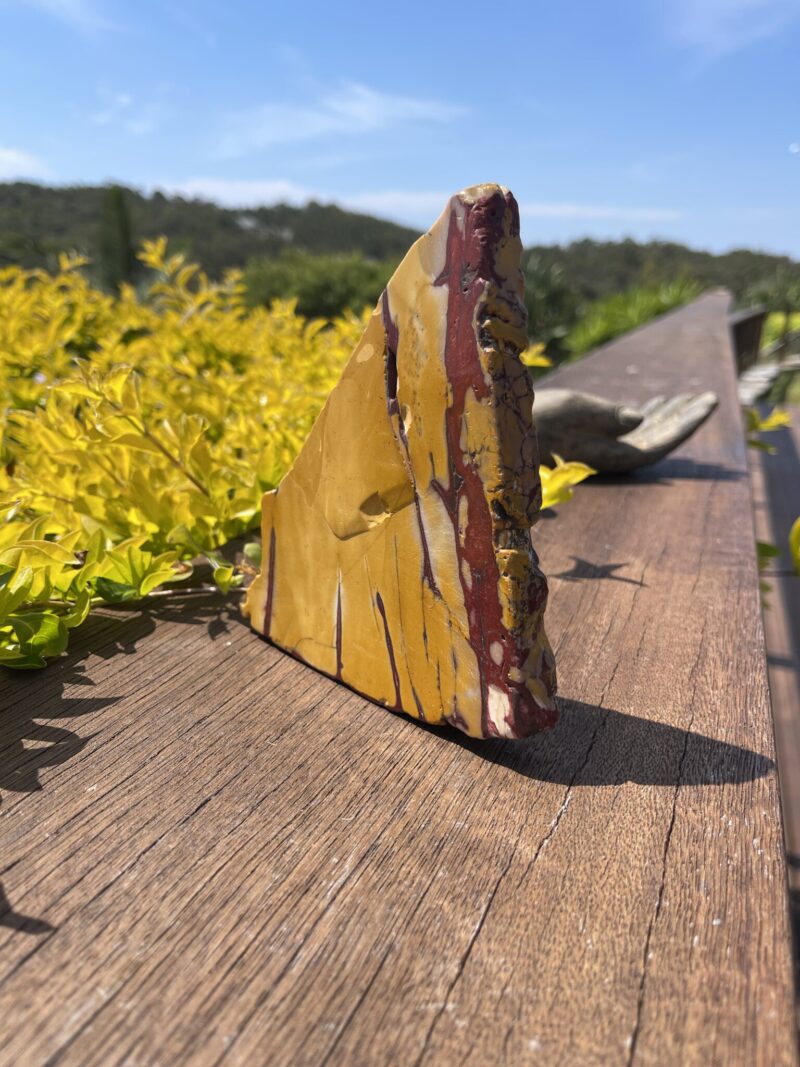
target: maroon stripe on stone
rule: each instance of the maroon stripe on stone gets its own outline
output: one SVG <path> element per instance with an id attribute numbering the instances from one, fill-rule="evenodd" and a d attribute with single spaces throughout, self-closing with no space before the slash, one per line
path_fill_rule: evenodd
<path id="1" fill-rule="evenodd" d="M 487 382 L 480 359 L 474 324 L 476 308 L 483 297 L 487 280 L 503 286 L 495 271 L 494 260 L 498 243 L 502 240 L 504 219 L 508 207 L 514 214 L 513 225 L 519 226 L 515 198 L 497 193 L 467 205 L 461 227 L 454 211 L 450 219 L 445 268 L 437 283 L 448 285 L 445 361 L 447 378 L 452 390 L 452 402 L 445 415 L 446 438 L 450 467 L 450 485 L 446 488 L 434 482 L 453 526 L 461 581 L 468 622 L 470 644 L 478 660 L 481 688 L 483 734 L 489 737 L 498 733 L 488 714 L 488 698 L 490 685 L 509 695 L 509 726 L 518 737 L 551 724 L 552 713 L 540 707 L 525 686 L 508 680 L 509 668 L 521 668 L 529 651 L 504 627 L 498 589 L 499 577 L 492 518 L 475 458 L 463 454 L 461 444 L 462 427 L 468 392 L 473 391 L 477 399 L 491 402 L 492 385 Z M 467 528 L 462 544 L 458 528 L 461 501 L 467 504 Z M 499 664 L 492 659 L 489 648 L 497 641 L 502 650 Z M 472 582 L 465 580 L 463 563 L 468 567 Z"/>
<path id="2" fill-rule="evenodd" d="M 336 677 L 341 680 L 343 664 L 342 657 L 342 600 L 341 577 L 340 577 L 337 589 L 337 605 L 336 628 Z"/>
<path id="3" fill-rule="evenodd" d="M 386 645 L 388 652 L 395 691 L 395 702 L 392 709 L 399 711 L 402 710 L 400 692 L 400 684 L 393 645 L 389 629 L 387 617 L 382 597 L 379 592 L 376 592 L 376 603 L 382 618 L 384 627 Z"/>
<path id="4" fill-rule="evenodd" d="M 273 600 L 276 550 L 276 534 L 273 526 L 270 533 L 270 538 L 268 564 L 268 584 L 264 620 L 264 626 L 263 631 L 265 636 L 270 637 L 270 632 Z"/>

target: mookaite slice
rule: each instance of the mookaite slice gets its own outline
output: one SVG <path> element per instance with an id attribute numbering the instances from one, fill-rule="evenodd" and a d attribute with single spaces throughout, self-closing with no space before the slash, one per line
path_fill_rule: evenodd
<path id="1" fill-rule="evenodd" d="M 542 625 L 548 589 L 531 544 L 530 529 L 541 503 L 537 448 L 531 413 L 533 394 L 529 375 L 517 357 L 526 343 L 517 205 L 511 193 L 498 185 L 480 185 L 456 194 L 432 229 L 413 245 L 390 282 L 292 469 L 263 501 L 264 567 L 249 592 L 245 609 L 254 629 L 295 656 L 386 707 L 437 725 L 447 722 L 476 737 L 522 738 L 555 724 L 555 662 Z"/>

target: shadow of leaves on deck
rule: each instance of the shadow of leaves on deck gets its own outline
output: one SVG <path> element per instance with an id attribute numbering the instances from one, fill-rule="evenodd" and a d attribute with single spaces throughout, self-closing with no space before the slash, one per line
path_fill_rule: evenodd
<path id="1" fill-rule="evenodd" d="M 3 670 L 3 698 L 0 704 L 0 804 L 4 793 L 38 793 L 44 788 L 39 774 L 44 770 L 61 765 L 79 755 L 97 734 L 91 733 L 80 735 L 73 729 L 38 720 L 70 720 L 102 712 L 116 704 L 121 696 L 84 696 L 74 692 L 77 686 L 91 690 L 95 683 L 86 673 L 84 661 L 91 657 L 109 660 L 118 655 L 133 656 L 140 640 L 152 634 L 158 621 L 177 620 L 192 625 L 206 625 L 210 641 L 226 632 L 230 606 L 216 594 L 157 602 L 145 609 L 104 609 L 92 615 L 74 635 L 68 653 L 41 671 L 31 672 Z M 48 922 L 16 911 L 0 883 L 0 926 L 29 935 L 50 934 L 56 929 Z"/>
<path id="2" fill-rule="evenodd" d="M 0 886 L 0 927 L 4 927 L 30 935 L 39 935 L 54 932 L 55 928 L 48 922 L 17 912 L 9 900 L 1 883 Z"/>
<path id="3" fill-rule="evenodd" d="M 589 561 L 573 555 L 569 555 L 574 564 L 569 570 L 549 575 L 550 578 L 559 579 L 567 581 L 579 581 L 588 579 L 597 580 L 607 580 L 616 581 L 641 587 L 646 587 L 642 580 L 626 577 L 615 572 L 631 564 L 625 563 L 593 564 Z"/>
<path id="4" fill-rule="evenodd" d="M 82 736 L 62 725 L 56 726 L 36 721 L 71 719 L 97 712 L 114 705 L 120 697 L 96 697 L 75 695 L 72 687 L 91 687 L 95 684 L 85 672 L 84 660 L 91 656 L 107 660 L 119 655 L 133 656 L 139 642 L 154 631 L 157 621 L 179 620 L 190 625 L 205 625 L 212 640 L 227 631 L 226 610 L 229 606 L 214 593 L 202 597 L 160 601 L 146 609 L 117 611 L 107 608 L 92 615 L 74 635 L 68 653 L 41 671 L 29 672 L 3 671 L 4 698 L 0 707 L 0 791 L 35 792 L 42 788 L 39 773 L 42 769 L 62 764 L 81 752 L 94 735 Z M 65 687 L 69 687 L 70 696 L 64 696 Z"/>
<path id="5" fill-rule="evenodd" d="M 143 616 L 115 618 L 97 615 L 86 622 L 72 649 L 62 660 L 54 662 L 40 672 L 4 672 L 5 699 L 0 707 L 0 790 L 15 792 L 35 792 L 42 788 L 38 773 L 43 769 L 62 764 L 81 752 L 93 735 L 82 735 L 61 725 L 56 726 L 36 720 L 69 720 L 113 706 L 118 697 L 64 696 L 65 687 L 93 687 L 93 682 L 85 675 L 82 661 L 91 651 L 105 660 L 117 654 L 129 655 L 135 651 L 136 641 L 153 630 L 153 621 Z"/>

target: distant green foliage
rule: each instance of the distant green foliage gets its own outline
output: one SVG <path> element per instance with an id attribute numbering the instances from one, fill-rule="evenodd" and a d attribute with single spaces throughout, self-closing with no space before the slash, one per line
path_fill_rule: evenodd
<path id="1" fill-rule="evenodd" d="M 534 246 L 529 249 L 545 266 L 555 264 L 560 266 L 565 277 L 585 301 L 592 301 L 635 287 L 655 288 L 676 278 L 692 278 L 703 289 L 720 286 L 729 289 L 738 300 L 744 300 L 754 284 L 782 269 L 799 269 L 790 258 L 742 249 L 719 255 L 689 248 L 677 243 L 661 241 L 641 243 L 628 239 L 618 242 L 601 242 L 585 238 L 565 246 Z"/>
<path id="2" fill-rule="evenodd" d="M 117 291 L 122 284 L 132 282 L 137 266 L 136 255 L 132 239 L 131 223 L 124 190 L 115 184 L 107 190 L 103 202 L 98 240 L 99 254 L 99 266 L 103 285 L 110 291 Z"/>
<path id="3" fill-rule="evenodd" d="M 762 416 L 758 408 L 751 407 L 744 410 L 746 438 L 749 447 L 763 451 L 770 455 L 775 454 L 779 449 L 762 440 L 760 434 L 767 432 L 772 432 L 790 427 L 792 423 L 791 413 L 776 406 L 768 415 Z M 788 539 L 788 545 L 795 571 L 800 575 L 800 515 L 793 522 Z M 780 556 L 780 549 L 770 542 L 756 541 L 759 570 L 764 571 L 774 559 Z M 771 591 L 771 586 L 762 580 L 760 587 L 763 594 Z"/>
<path id="4" fill-rule="evenodd" d="M 767 316 L 762 333 L 762 344 L 765 348 L 783 336 L 787 326 L 785 314 L 781 312 L 772 312 Z M 800 312 L 790 313 L 788 325 L 789 332 L 800 332 Z"/>
<path id="5" fill-rule="evenodd" d="M 342 255 L 317 255 L 297 250 L 286 250 L 276 258 L 253 260 L 246 267 L 243 278 L 246 287 L 247 301 L 250 306 L 269 305 L 274 299 L 297 299 L 297 312 L 304 317 L 333 318 L 348 310 L 359 312 L 364 308 L 375 304 L 396 266 L 396 261 L 372 261 L 357 253 Z"/>
<path id="6" fill-rule="evenodd" d="M 780 267 L 768 278 L 751 288 L 749 295 L 752 302 L 764 305 L 769 313 L 767 324 L 767 332 L 763 338 L 763 343 L 768 345 L 771 341 L 782 340 L 785 346 L 793 329 L 797 329 L 797 320 L 800 316 L 800 275 L 799 269 Z"/>
<path id="7" fill-rule="evenodd" d="M 276 256 L 285 248 L 301 248 L 311 252 L 346 253 L 359 251 L 372 260 L 400 258 L 419 234 L 414 229 L 314 202 L 302 207 L 279 205 L 249 209 L 224 208 L 205 201 L 155 193 L 147 197 L 133 189 L 124 189 L 134 246 L 163 234 L 169 237 L 170 247 L 202 263 L 211 280 L 220 280 L 228 268 L 240 267 L 255 257 Z M 29 183 L 0 183 L 0 266 L 14 264 L 27 268 L 44 267 L 57 270 L 58 254 L 66 249 L 84 254 L 96 265 L 99 258 L 99 224 L 108 187 L 47 187 Z"/>
<path id="8" fill-rule="evenodd" d="M 589 306 L 565 339 L 565 346 L 574 359 L 626 332 L 644 324 L 659 315 L 688 302 L 700 294 L 700 286 L 692 280 L 680 280 L 652 288 L 638 287 L 595 302 Z"/>
<path id="9" fill-rule="evenodd" d="M 545 263 L 536 253 L 529 253 L 523 257 L 523 270 L 525 281 L 525 303 L 528 314 L 528 334 L 532 341 L 543 345 L 549 358 L 557 361 L 564 356 L 563 342 L 569 330 L 577 321 L 582 300 L 579 293 L 568 281 L 561 266 L 556 263 Z"/>
<path id="10" fill-rule="evenodd" d="M 133 244 L 164 234 L 169 237 L 170 247 L 202 262 L 210 279 L 221 279 L 227 267 L 241 267 L 253 258 L 273 258 L 289 247 L 320 253 L 360 253 L 373 260 L 399 259 L 418 235 L 414 229 L 314 202 L 301 208 L 284 205 L 246 209 L 223 208 L 205 201 L 153 193 L 150 197 L 126 188 L 125 197 L 130 214 Z M 563 246 L 536 246 L 528 249 L 541 276 L 552 268 L 582 304 L 637 286 L 656 287 L 677 277 L 692 277 L 704 288 L 723 285 L 741 299 L 752 285 L 781 269 L 798 268 L 789 258 L 740 250 L 718 256 L 670 242 L 602 242 L 586 239 Z M 46 187 L 30 183 L 0 183 L 0 264 L 57 268 L 58 253 L 68 248 L 86 255 L 96 264 L 98 260 L 98 229 L 105 187 Z"/>

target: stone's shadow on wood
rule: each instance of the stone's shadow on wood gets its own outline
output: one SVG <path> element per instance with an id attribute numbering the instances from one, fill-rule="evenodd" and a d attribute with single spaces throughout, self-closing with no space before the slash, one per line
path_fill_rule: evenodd
<path id="1" fill-rule="evenodd" d="M 656 786 L 716 786 L 750 781 L 765 776 L 773 767 L 772 760 L 754 751 L 673 726 L 573 700 L 559 698 L 559 722 L 555 729 L 522 742 L 474 740 L 449 729 L 441 735 L 478 757 L 506 767 L 524 776 L 573 787 L 618 785 L 626 782 Z"/>
<path id="2" fill-rule="evenodd" d="M 626 577 L 615 572 L 630 565 L 625 563 L 594 564 L 589 561 L 570 554 L 573 565 L 569 570 L 551 574 L 549 577 L 566 581 L 578 581 L 590 579 L 615 581 L 646 588 L 646 583 L 639 579 Z"/>

